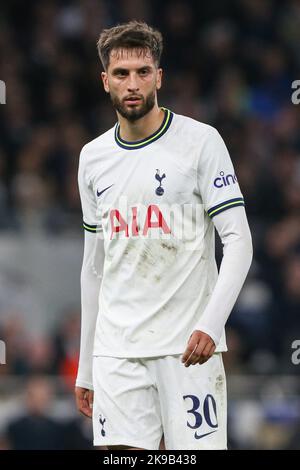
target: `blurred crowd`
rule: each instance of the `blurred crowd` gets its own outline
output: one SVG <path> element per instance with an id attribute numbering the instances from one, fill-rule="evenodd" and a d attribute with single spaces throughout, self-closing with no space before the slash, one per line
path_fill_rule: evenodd
<path id="1" fill-rule="evenodd" d="M 56 329 L 42 337 L 31 337 L 20 316 L 11 316 L 3 325 L 0 335 L 6 342 L 6 364 L 0 366 L 0 449 L 28 450 L 33 449 L 92 449 L 92 434 L 91 423 L 77 412 L 73 395 L 78 359 L 78 340 L 80 332 L 80 317 L 77 311 L 63 312 L 63 319 Z M 6 377 L 10 380 L 3 381 Z"/>
<path id="2" fill-rule="evenodd" d="M 164 80 L 158 102 L 177 113 L 186 115 L 215 126 L 224 138 L 234 163 L 246 204 L 254 245 L 254 261 L 246 284 L 228 323 L 227 334 L 229 351 L 224 358 L 229 373 L 277 374 L 299 374 L 299 368 L 291 362 L 291 343 L 300 336 L 300 106 L 292 103 L 292 82 L 300 78 L 300 0 L 294 0 L 212 0 L 208 2 L 175 0 L 170 1 L 146 0 L 57 0 L 40 2 L 11 0 L 1 6 L 0 29 L 0 79 L 6 82 L 6 104 L 0 107 L 0 235 L 12 233 L 63 236 L 72 233 L 79 235 L 81 228 L 81 211 L 77 185 L 78 155 L 84 144 L 115 124 L 116 116 L 100 82 L 101 64 L 97 57 L 96 42 L 102 29 L 130 19 L 143 19 L 162 31 L 164 38 L 164 51 L 162 61 Z M 0 338 L 7 340 L 9 364 L 0 367 L 0 379 L 5 375 L 29 376 L 37 374 L 61 376 L 65 388 L 72 387 L 76 371 L 79 341 L 79 311 L 65 316 L 65 320 L 45 337 L 30 339 L 18 313 L 1 322 L 0 311 Z M 7 436 L 13 436 L 17 431 L 10 431 Z M 222 254 L 218 246 L 218 260 Z"/>

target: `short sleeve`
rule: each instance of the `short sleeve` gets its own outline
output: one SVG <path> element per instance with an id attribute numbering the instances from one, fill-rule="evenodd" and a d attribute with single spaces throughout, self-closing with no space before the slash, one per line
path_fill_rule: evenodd
<path id="1" fill-rule="evenodd" d="M 215 128 L 210 127 L 203 138 L 203 143 L 201 147 L 198 163 L 197 176 L 198 190 L 203 202 L 205 210 L 211 218 L 220 213 L 233 207 L 240 206 L 245 206 L 244 201 L 228 151 L 222 138 Z"/>
<path id="2" fill-rule="evenodd" d="M 95 197 L 93 190 L 92 185 L 87 173 L 87 161 L 86 163 L 87 156 L 83 147 L 80 155 L 79 161 L 78 178 L 78 184 L 81 203 L 83 218 L 83 228 L 87 231 L 92 233 L 96 233 L 100 231 L 100 224 L 98 219 L 97 221 L 97 207 Z"/>

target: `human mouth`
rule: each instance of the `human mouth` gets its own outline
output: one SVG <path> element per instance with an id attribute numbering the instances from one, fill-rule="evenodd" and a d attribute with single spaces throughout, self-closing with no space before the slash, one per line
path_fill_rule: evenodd
<path id="1" fill-rule="evenodd" d="M 141 98 L 136 97 L 132 97 L 125 100 L 125 102 L 126 104 L 131 105 L 135 105 L 140 103 L 141 102 Z"/>

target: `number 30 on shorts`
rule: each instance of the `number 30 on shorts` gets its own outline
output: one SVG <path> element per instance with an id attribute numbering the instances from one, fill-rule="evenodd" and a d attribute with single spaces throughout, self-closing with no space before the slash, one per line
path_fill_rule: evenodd
<path id="1" fill-rule="evenodd" d="M 200 428 L 204 420 L 209 427 L 213 429 L 213 430 L 204 434 L 200 434 L 196 431 L 194 435 L 195 439 L 200 439 L 204 437 L 217 431 L 218 426 L 217 411 L 216 402 L 214 398 L 211 394 L 207 394 L 203 402 L 202 410 L 201 407 L 201 403 L 198 397 L 194 395 L 187 395 L 183 396 L 184 400 L 188 399 L 192 400 L 192 408 L 187 411 L 187 413 L 192 414 L 196 420 L 193 426 L 187 420 L 187 426 L 192 429 L 196 429 Z"/>

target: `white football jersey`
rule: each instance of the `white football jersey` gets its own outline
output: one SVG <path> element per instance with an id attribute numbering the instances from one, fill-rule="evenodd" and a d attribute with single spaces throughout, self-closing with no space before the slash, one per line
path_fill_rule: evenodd
<path id="1" fill-rule="evenodd" d="M 94 355 L 121 357 L 148 357 L 183 353 L 195 325 L 201 317 L 213 291 L 218 275 L 215 258 L 215 237 L 213 217 L 225 210 L 245 204 L 243 199 L 226 146 L 216 129 L 186 116 L 178 115 L 164 108 L 165 115 L 162 125 L 153 135 L 137 142 L 127 142 L 121 139 L 118 124 L 86 145 L 82 149 L 79 166 L 79 185 L 85 230 L 95 233 L 95 240 L 103 236 L 105 255 L 101 288 L 99 294 L 99 310 L 95 335 Z M 227 350 L 224 331 L 216 351 Z"/>

